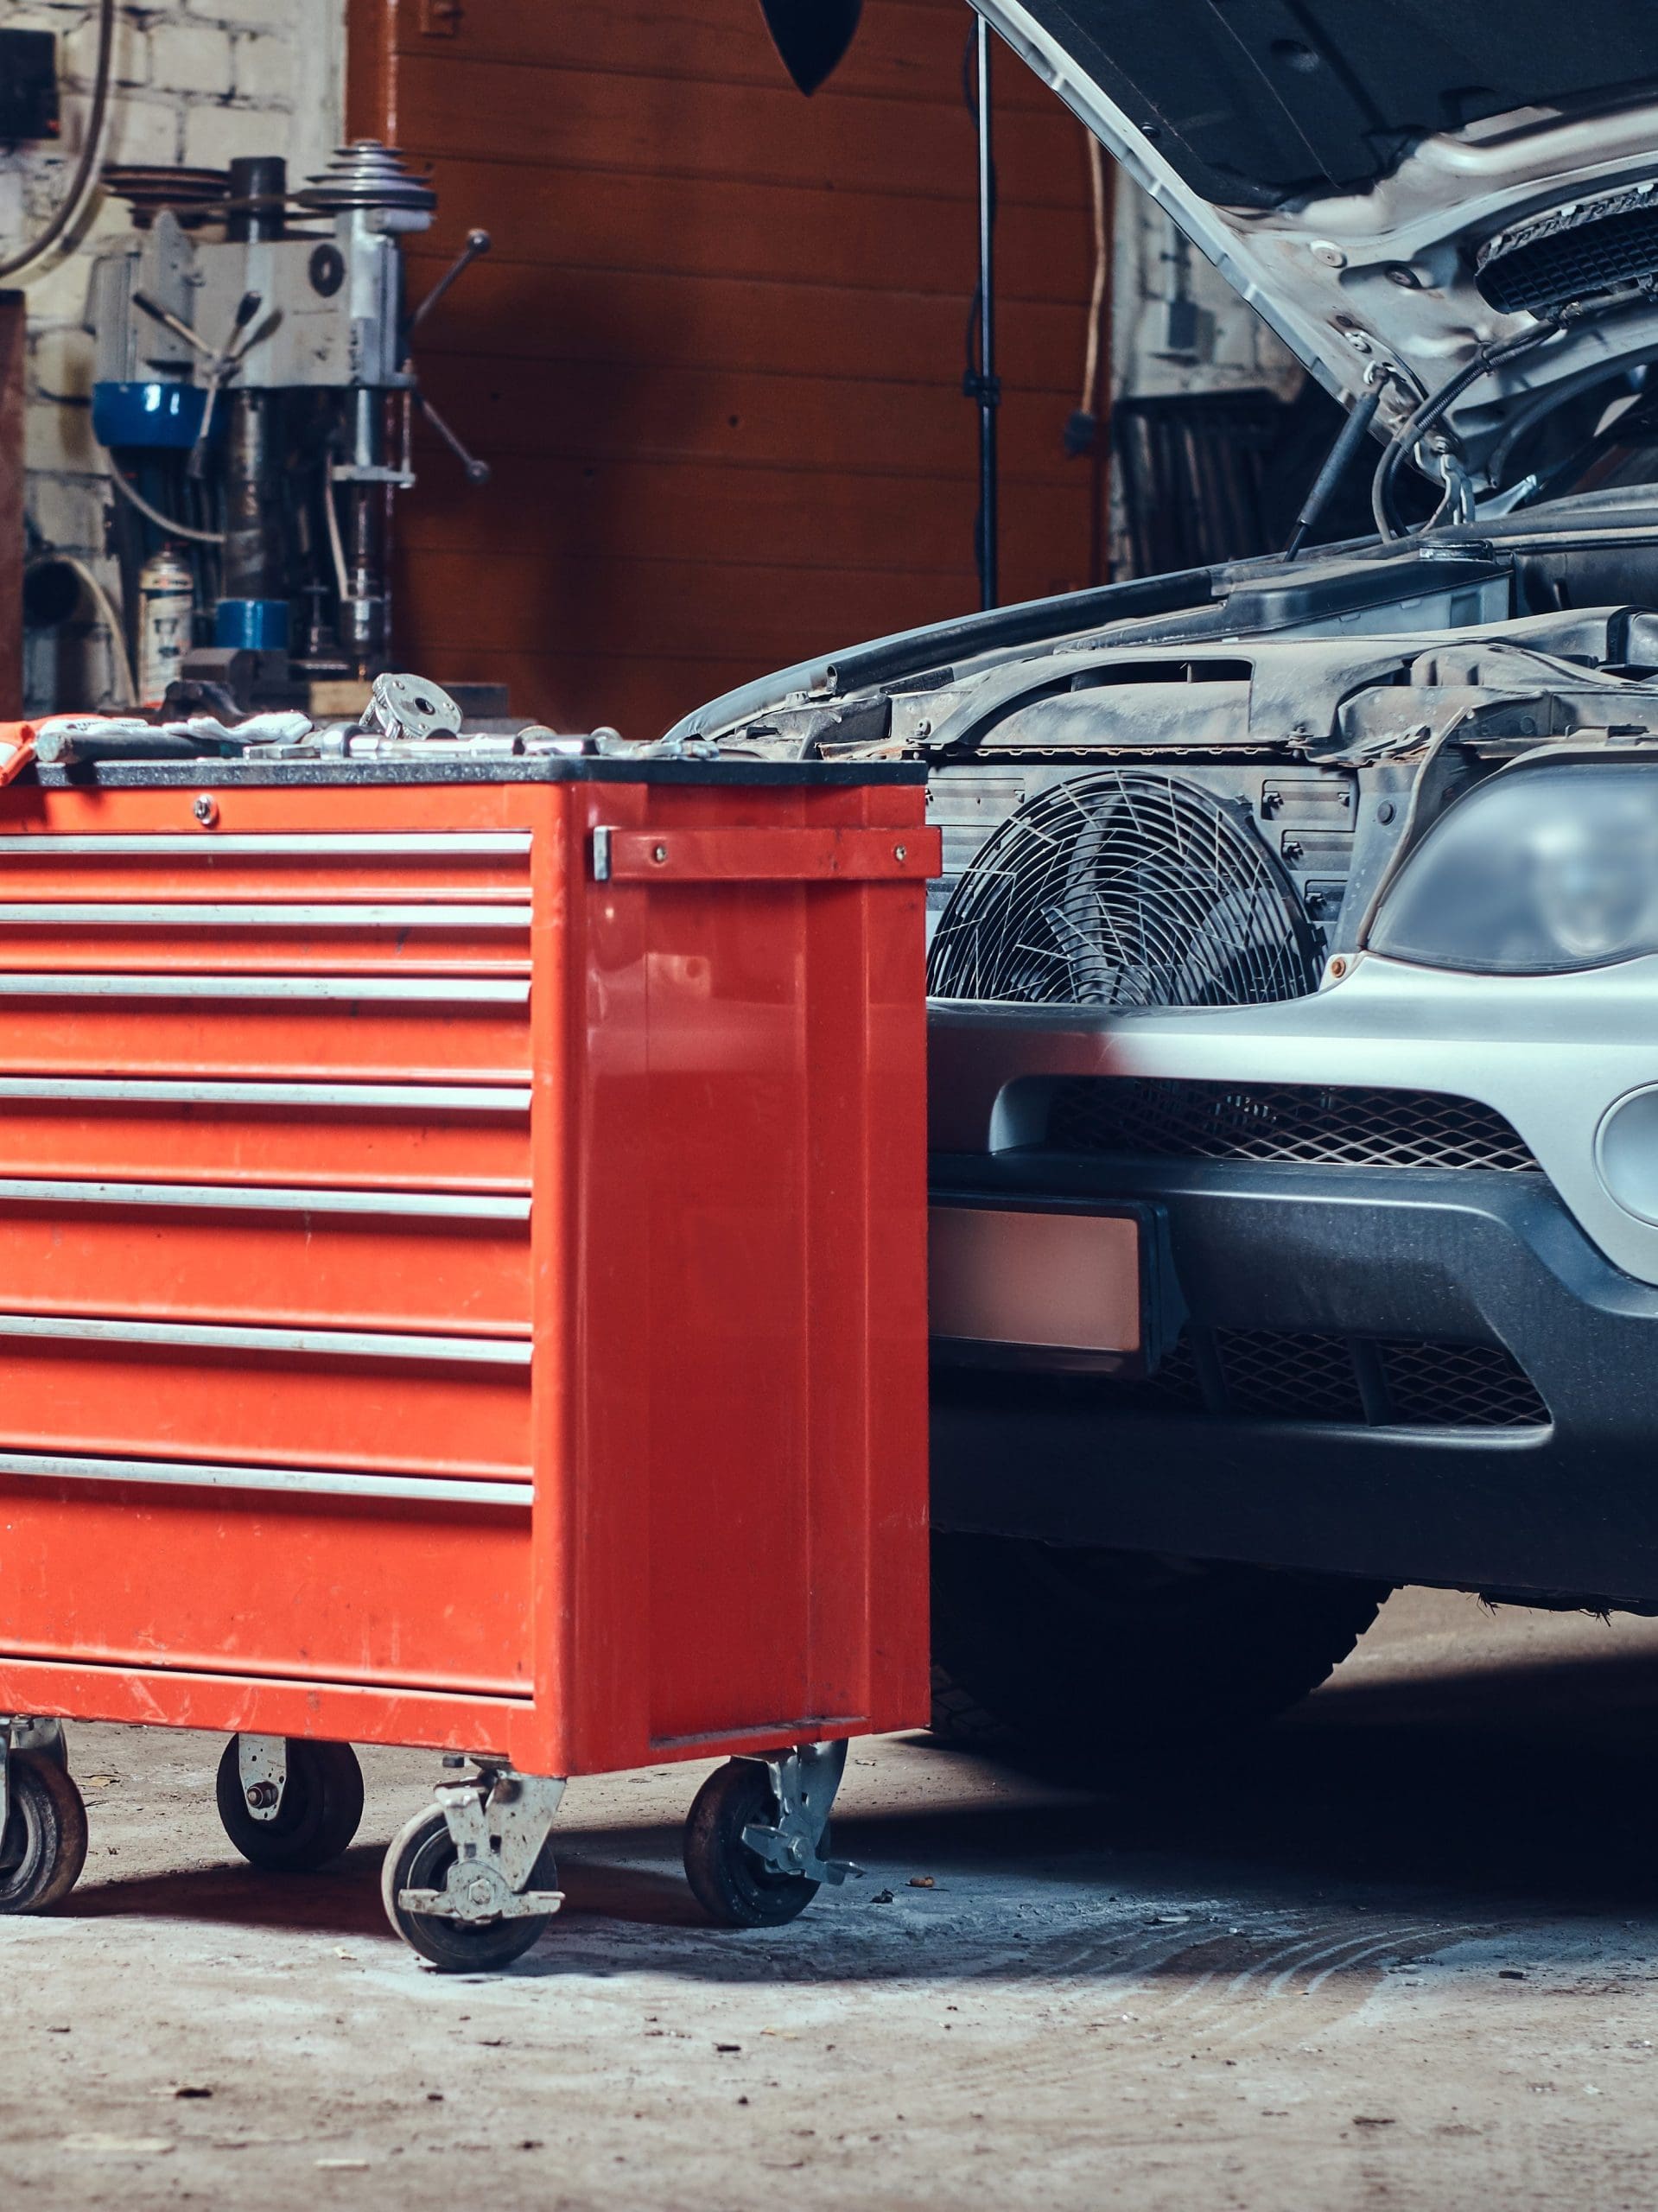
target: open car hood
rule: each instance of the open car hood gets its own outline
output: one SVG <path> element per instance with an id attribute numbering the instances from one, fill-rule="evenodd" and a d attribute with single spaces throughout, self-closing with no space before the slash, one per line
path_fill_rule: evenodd
<path id="1" fill-rule="evenodd" d="M 1559 315 L 1560 330 L 1476 379 L 1444 418 L 1471 471 L 1502 480 L 1505 461 L 1528 423 L 1570 392 L 1658 353 L 1658 9 L 1620 0 L 974 0 L 990 22 L 1089 127 L 1330 390 L 1350 403 L 1381 382 L 1380 429 L 1397 430 L 1415 404 L 1492 346 L 1540 330 Z"/>

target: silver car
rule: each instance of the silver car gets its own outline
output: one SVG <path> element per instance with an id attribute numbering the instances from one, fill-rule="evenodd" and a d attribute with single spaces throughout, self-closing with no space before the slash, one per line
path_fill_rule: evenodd
<path id="1" fill-rule="evenodd" d="M 927 760 L 946 858 L 931 939 L 937 1649 L 942 1727 L 1093 1758 L 1226 1732 L 1289 1704 L 1322 1678 L 1396 1584 L 1452 1586 L 1533 1605 L 1658 1608 L 1658 16 L 1617 0 L 1279 4 L 1269 0 L 981 0 L 984 13 L 1235 283 L 1355 418 L 1337 463 L 1373 469 L 1374 537 L 1077 593 L 853 647 L 742 689 L 689 718 L 673 741 L 781 754 L 906 754 Z"/>

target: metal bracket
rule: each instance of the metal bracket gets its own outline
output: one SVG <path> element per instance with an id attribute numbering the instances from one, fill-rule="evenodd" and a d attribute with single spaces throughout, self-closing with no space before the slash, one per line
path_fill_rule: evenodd
<path id="1" fill-rule="evenodd" d="M 520 1776 L 503 1768 L 488 1766 L 470 1780 L 439 1784 L 435 1793 L 457 1852 L 442 1891 L 406 1889 L 398 1894 L 402 1909 L 427 1916 L 474 1923 L 556 1913 L 563 1903 L 563 1892 L 527 1889 L 567 1787 L 564 1778 Z"/>
<path id="2" fill-rule="evenodd" d="M 848 1746 L 842 1739 L 796 1747 L 792 1751 L 765 1756 L 758 1762 L 766 1768 L 779 1814 L 775 1826 L 749 1825 L 743 1831 L 743 1842 L 763 1861 L 778 1872 L 835 1885 L 864 1871 L 851 1860 L 820 1858 L 818 1850 L 844 1773 Z"/>
<path id="3" fill-rule="evenodd" d="M 329 474 L 332 480 L 336 484 L 390 485 L 397 489 L 412 489 L 416 480 L 412 471 L 400 466 L 372 464 L 335 463 L 331 464 Z"/>
<path id="4" fill-rule="evenodd" d="M 0 1838 L 3 1836 L 10 1813 L 10 1764 L 12 1753 L 58 1751 L 63 1743 L 63 1726 L 60 1719 L 34 1717 L 0 1715 Z"/>
<path id="5" fill-rule="evenodd" d="M 237 1738 L 239 1783 L 250 1815 L 257 1822 L 274 1821 L 281 1811 L 287 1781 L 286 1739 L 279 1737 L 238 1735 Z"/>
<path id="6" fill-rule="evenodd" d="M 594 868 L 597 880 L 699 882 L 924 881 L 943 873 L 941 832 L 936 826 L 893 830 L 861 827 L 774 828 L 744 826 L 718 830 L 676 829 L 651 831 L 601 824 L 594 830 Z"/>
<path id="7" fill-rule="evenodd" d="M 1434 453 L 1435 465 L 1445 487 L 1444 495 L 1427 526 L 1461 526 L 1471 523 L 1476 518 L 1476 501 L 1472 478 L 1459 457 L 1447 448 Z"/>

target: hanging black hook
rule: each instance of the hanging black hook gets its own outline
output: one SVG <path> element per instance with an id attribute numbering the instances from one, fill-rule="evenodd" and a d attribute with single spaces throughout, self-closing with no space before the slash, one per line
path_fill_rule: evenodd
<path id="1" fill-rule="evenodd" d="M 762 12 L 778 53 L 800 91 L 810 95 L 833 73 L 849 47 L 861 19 L 862 0 L 760 0 Z"/>

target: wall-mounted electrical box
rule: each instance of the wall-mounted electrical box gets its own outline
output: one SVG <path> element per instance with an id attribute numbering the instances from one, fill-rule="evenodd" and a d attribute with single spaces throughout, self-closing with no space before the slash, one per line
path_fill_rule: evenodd
<path id="1" fill-rule="evenodd" d="M 44 30 L 0 29 L 0 146 L 54 140 L 60 135 L 55 35 Z"/>

